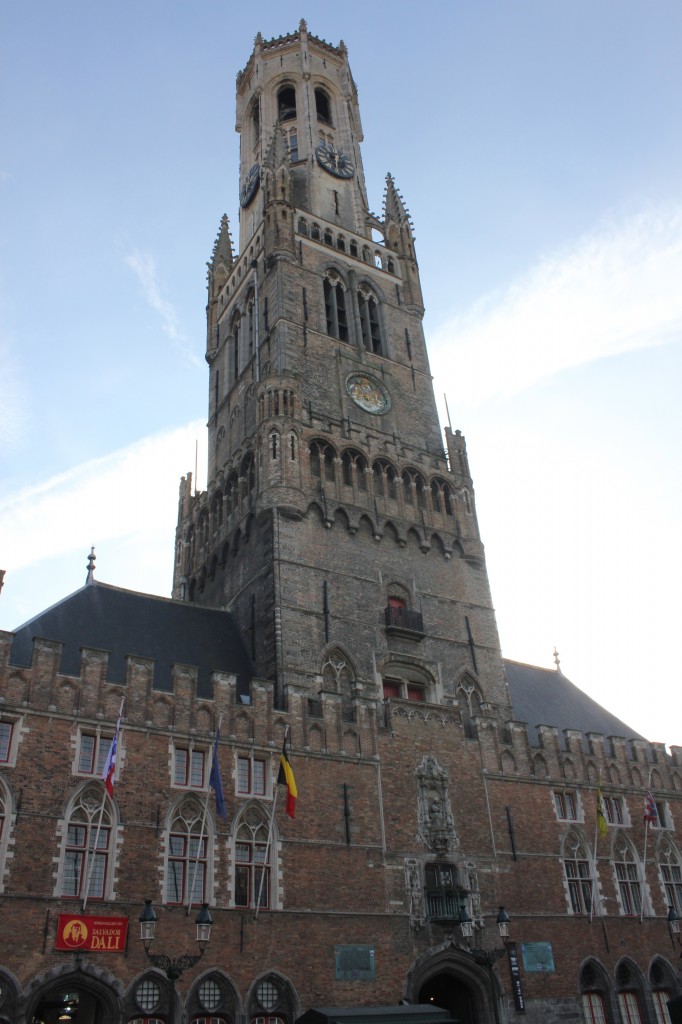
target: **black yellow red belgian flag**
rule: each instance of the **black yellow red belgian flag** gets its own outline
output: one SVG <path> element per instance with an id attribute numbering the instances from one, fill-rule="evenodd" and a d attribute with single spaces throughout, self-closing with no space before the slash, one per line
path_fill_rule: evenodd
<path id="1" fill-rule="evenodd" d="M 285 735 L 282 751 L 280 759 L 280 764 L 277 781 L 281 785 L 285 785 L 287 789 L 286 802 L 286 814 L 293 819 L 295 816 L 295 812 L 297 796 L 297 789 L 293 771 L 287 752 L 287 735 Z"/>

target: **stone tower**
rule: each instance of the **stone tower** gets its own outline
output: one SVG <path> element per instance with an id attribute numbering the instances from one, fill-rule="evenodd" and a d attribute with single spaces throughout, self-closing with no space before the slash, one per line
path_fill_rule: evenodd
<path id="1" fill-rule="evenodd" d="M 237 79 L 237 130 L 241 133 L 239 252 L 234 254 L 227 217 L 223 217 L 208 269 L 207 360 L 210 368 L 208 490 L 194 493 L 190 475 L 181 482 L 173 597 L 232 610 L 249 648 L 257 677 L 275 680 L 279 702 L 295 687 L 306 690 L 313 705 L 321 693 L 336 694 L 350 717 L 356 702 L 389 696 L 438 704 L 458 701 L 464 714 L 509 712 L 509 703 L 463 436 L 446 429 L 443 446 L 422 327 L 423 305 L 411 220 L 393 178 L 387 175 L 382 218 L 369 211 L 360 148 L 363 139 L 357 93 L 343 42 L 335 47 L 309 34 L 303 20 L 297 32 L 267 42 L 258 35 L 251 58 Z"/>

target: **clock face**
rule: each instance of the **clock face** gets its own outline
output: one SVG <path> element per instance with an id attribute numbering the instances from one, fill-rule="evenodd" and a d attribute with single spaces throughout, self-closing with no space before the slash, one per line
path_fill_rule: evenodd
<path id="1" fill-rule="evenodd" d="M 331 143 L 325 142 L 321 142 L 316 149 L 316 157 L 320 166 L 335 176 L 341 178 L 351 178 L 355 172 L 355 168 L 348 158 Z"/>
<path id="2" fill-rule="evenodd" d="M 381 415 L 390 409 L 390 396 L 388 392 L 380 382 L 374 378 L 365 374 L 353 373 L 346 378 L 346 389 L 349 396 L 361 409 L 374 415 Z"/>
<path id="3" fill-rule="evenodd" d="M 259 186 L 260 180 L 260 164 L 254 164 L 247 174 L 240 192 L 240 203 L 243 208 L 247 207 L 252 200 Z"/>

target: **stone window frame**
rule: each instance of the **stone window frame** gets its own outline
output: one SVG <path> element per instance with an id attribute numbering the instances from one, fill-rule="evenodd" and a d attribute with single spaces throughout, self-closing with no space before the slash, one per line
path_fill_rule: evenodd
<path id="1" fill-rule="evenodd" d="M 0 767 L 11 768 L 16 767 L 16 762 L 23 724 L 23 716 L 10 715 L 3 712 L 0 715 L 0 729 L 4 731 L 6 739 L 3 745 L 5 750 L 5 755 L 0 761 Z"/>
<path id="2" fill-rule="evenodd" d="M 273 794 L 272 763 L 270 756 L 253 753 L 237 751 L 235 755 L 235 769 L 234 773 L 235 795 L 241 798 L 251 798 L 272 799 Z M 247 788 L 242 788 L 243 771 L 244 765 L 248 765 L 248 781 Z M 262 790 L 255 785 L 258 774 L 262 771 Z M 263 766 L 256 771 L 254 769 L 255 765 Z"/>
<path id="3" fill-rule="evenodd" d="M 261 909 L 274 910 L 282 909 L 281 884 L 281 871 L 279 863 L 279 844 L 276 822 L 270 822 L 269 811 L 259 802 L 251 799 L 239 812 L 234 821 L 229 846 L 229 892 L 228 907 L 255 910 L 260 883 L 260 869 L 264 865 L 267 873 L 261 898 Z M 249 847 L 249 853 L 246 858 L 243 851 L 238 851 L 240 846 Z M 258 849 L 263 854 L 262 858 L 253 855 Z M 246 903 L 243 895 L 246 880 Z"/>
<path id="4" fill-rule="evenodd" d="M 102 778 L 112 740 L 114 736 L 114 728 L 83 724 L 78 726 L 74 747 L 74 756 L 72 770 L 73 775 L 82 778 Z M 92 767 L 88 769 L 83 767 L 83 760 L 87 755 L 83 742 L 87 740 L 93 740 L 93 748 L 91 756 Z M 115 772 L 114 781 L 118 777 L 120 766 L 120 759 L 118 755 Z M 121 752 L 121 748 L 119 744 L 119 756 Z"/>
<path id="5" fill-rule="evenodd" d="M 84 899 L 90 868 L 91 839 L 97 843 L 96 853 L 105 860 L 101 893 L 88 893 L 87 901 L 98 902 L 114 900 L 114 879 L 119 828 L 118 813 L 113 799 L 109 797 L 104 787 L 91 779 L 80 784 L 71 795 L 66 805 L 63 818 L 58 821 L 57 832 L 60 842 L 53 896 L 60 899 Z M 71 851 L 75 865 L 78 852 L 82 850 L 81 869 L 76 892 L 64 892 L 67 875 L 67 856 Z M 85 829 L 85 842 L 76 842 L 72 829 Z M 102 845 L 102 836 L 106 837 L 106 845 Z M 102 826 L 98 832 L 100 813 Z M 104 801 L 104 811 L 101 815 L 102 801 Z M 90 885 L 94 877 L 94 872 L 90 879 Z"/>
<path id="6" fill-rule="evenodd" d="M 553 807 L 557 820 L 561 822 L 568 823 L 584 822 L 584 812 L 579 790 L 574 787 L 557 787 L 551 790 Z"/>
<path id="7" fill-rule="evenodd" d="M 569 827 L 562 838 L 561 852 L 566 900 L 569 914 L 578 917 L 584 917 L 598 913 L 599 902 L 595 895 L 598 891 L 597 887 L 596 864 L 588 842 L 580 829 Z"/>
<path id="8" fill-rule="evenodd" d="M 207 791 L 209 776 L 208 766 L 210 747 L 207 743 L 190 739 L 172 739 L 169 744 L 169 764 L 170 784 L 172 789 L 198 793 Z M 181 752 L 187 755 L 186 765 L 184 775 L 186 781 L 182 783 L 178 781 L 178 756 Z M 192 783 L 192 774 L 195 769 L 193 763 L 195 756 L 201 758 L 201 784 Z"/>
<path id="9" fill-rule="evenodd" d="M 192 889 L 191 906 L 199 906 L 204 902 L 213 903 L 215 830 L 212 814 L 206 813 L 205 801 L 197 795 L 198 791 L 186 792 L 174 801 L 167 814 L 163 840 L 162 904 L 169 906 L 186 906 L 190 885 Z M 168 899 L 170 888 L 170 862 L 182 865 L 180 899 Z M 200 896 L 195 897 L 197 878 L 194 874 L 194 863 L 203 864 L 203 882 L 200 886 Z M 186 848 L 181 851 L 172 841 L 176 837 L 186 841 Z M 200 844 L 193 846 L 193 836 L 203 840 L 203 857 Z M 180 828 L 180 820 L 186 827 Z"/>

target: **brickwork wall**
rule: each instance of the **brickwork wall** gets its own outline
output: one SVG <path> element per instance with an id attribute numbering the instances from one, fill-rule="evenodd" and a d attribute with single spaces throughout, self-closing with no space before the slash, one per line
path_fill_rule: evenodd
<path id="1" fill-rule="evenodd" d="M 549 975 L 521 972 L 531 1019 L 575 1019 L 579 969 L 590 956 L 613 975 L 624 954 L 645 974 L 653 958 L 675 964 L 656 856 L 664 831 L 674 842 L 682 822 L 682 750 L 639 746 L 633 759 L 626 748 L 593 735 L 584 754 L 583 737 L 573 733 L 569 750 L 563 749 L 554 731 L 542 729 L 533 748 L 523 728 L 501 729 L 492 718 L 478 720 L 478 738 L 465 738 L 458 708 L 391 700 L 385 711 L 366 698 L 356 700 L 356 722 L 343 721 L 337 695 L 324 696 L 322 718 L 308 716 L 306 688 L 291 688 L 285 713 L 272 707 L 272 684 L 254 683 L 250 708 L 236 705 L 234 677 L 214 676 L 214 699 L 197 701 L 192 669 L 177 670 L 171 696 L 151 690 L 152 664 L 131 656 L 125 681 L 105 683 L 106 654 L 84 650 L 81 677 L 63 677 L 59 670 L 60 644 L 37 640 L 32 669 L 17 669 L 8 662 L 10 634 L 1 634 L 0 687 L 3 720 L 14 722 L 19 742 L 0 772 L 13 806 L 2 836 L 11 832 L 3 878 L 0 969 L 11 972 L 23 989 L 46 970 L 70 962 L 70 955 L 53 951 L 57 913 L 79 910 L 80 903 L 55 896 L 61 822 L 68 801 L 83 780 L 73 773 L 77 729 L 113 728 L 121 693 L 126 693 L 127 709 L 115 795 L 119 831 L 113 900 L 91 902 L 90 911 L 131 917 L 131 932 L 127 954 L 88 954 L 85 961 L 106 968 L 126 991 L 146 969 L 134 926 L 144 898 L 153 897 L 159 917 L 159 948 L 191 948 L 193 929 L 180 908 L 162 906 L 163 838 L 168 813 L 180 791 L 171 786 L 171 743 L 212 743 L 215 718 L 222 714 L 220 764 L 229 811 L 226 823 L 209 814 L 215 829 L 215 884 L 212 891 L 213 939 L 204 963 L 181 981 L 184 993 L 208 967 L 227 974 L 245 1003 L 254 978 L 273 970 L 291 986 L 300 1009 L 320 1004 L 395 1003 L 402 997 L 417 998 L 424 976 L 414 965 L 445 955 L 452 970 L 468 962 L 454 921 L 435 922 L 412 904 L 406 881 L 406 862 L 422 865 L 437 860 L 420 802 L 420 764 L 432 757 L 442 771 L 452 828 L 445 860 L 455 865 L 490 923 L 502 903 L 512 918 L 511 933 L 517 943 L 551 942 L 557 970 Z M 581 820 L 577 824 L 591 844 L 594 833 L 596 798 L 595 767 L 606 777 L 618 768 L 631 823 L 626 830 L 641 858 L 644 838 L 641 810 L 645 791 L 623 781 L 649 763 L 655 768 L 655 798 L 666 801 L 675 829 L 650 831 L 646 873 L 653 909 L 642 922 L 619 913 L 609 838 L 598 841 L 599 884 L 605 910 L 591 921 L 568 912 L 561 858 L 561 839 L 570 823 L 556 820 L 552 791 L 569 785 L 580 794 Z M 299 797 L 296 820 L 285 818 L 281 799 L 276 815 L 280 910 L 253 912 L 232 907 L 230 831 L 245 800 L 235 793 L 235 755 L 252 753 L 275 762 L 288 724 Z M 376 948 L 377 979 L 372 982 L 334 982 L 334 945 L 365 944 Z M 537 778 L 521 767 L 536 752 L 545 756 L 546 778 Z M 510 1004 L 509 974 L 503 959 L 494 968 Z M 513 753 L 518 768 L 509 776 L 500 769 L 503 753 Z M 484 940 L 494 945 L 494 925 Z"/>

